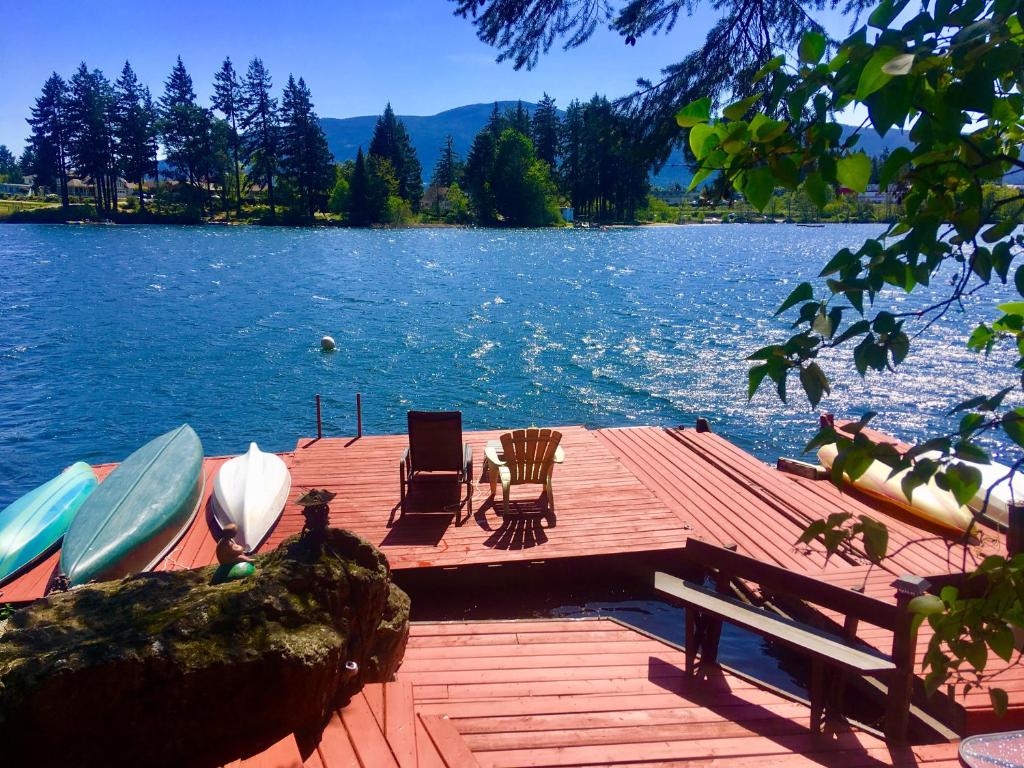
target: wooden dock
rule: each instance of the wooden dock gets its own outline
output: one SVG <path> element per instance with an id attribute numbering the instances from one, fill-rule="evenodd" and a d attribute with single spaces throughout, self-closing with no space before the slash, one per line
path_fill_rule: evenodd
<path id="1" fill-rule="evenodd" d="M 318 740 L 287 737 L 268 751 L 237 764 L 246 768 L 312 767 L 507 768 L 546 766 L 704 766 L 747 765 L 847 767 L 918 766 L 953 768 L 959 764 L 954 743 L 898 748 L 863 730 L 848 727 L 829 735 L 815 735 L 808 730 L 809 710 L 805 703 L 768 690 L 726 670 L 704 681 L 684 677 L 682 650 L 611 619 L 414 624 L 404 663 L 394 683 L 368 687 L 333 718 Z"/>
<path id="2" fill-rule="evenodd" d="M 555 515 L 539 501 L 539 488 L 528 486 L 513 489 L 513 515 L 500 516 L 491 499 L 483 464 L 484 446 L 500 432 L 467 432 L 464 437 L 473 445 L 475 492 L 471 502 L 454 482 L 429 479 L 414 488 L 405 517 L 400 516 L 398 463 L 408 440 L 403 435 L 350 438 L 299 439 L 293 452 L 282 454 L 292 473 L 293 487 L 282 517 L 260 550 L 267 551 L 301 529 L 304 519 L 296 499 L 311 487 L 327 488 L 339 494 L 331 504 L 331 524 L 351 530 L 379 547 L 406 580 L 426 570 L 458 580 L 460 570 L 496 566 L 516 567 L 558 561 L 571 565 L 585 562 L 600 569 L 626 558 L 641 565 L 680 558 L 687 538 L 693 536 L 718 544 L 735 543 L 740 553 L 796 571 L 841 583 L 871 574 L 864 588 L 889 600 L 892 577 L 905 574 L 929 576 L 956 571 L 1006 547 L 999 535 L 968 545 L 899 512 L 830 484 L 776 471 L 713 432 L 646 427 L 592 430 L 581 427 L 562 427 L 566 462 L 554 469 Z M 864 555 L 853 548 L 827 559 L 819 547 L 798 545 L 797 538 L 810 522 L 834 512 L 870 515 L 885 522 L 890 532 L 890 558 L 872 569 Z M 973 692 L 946 719 L 968 733 L 991 728 L 1024 726 L 1024 667 L 1018 664 L 1006 669 L 998 682 L 1010 693 L 1010 719 L 995 721 L 985 691 Z M 215 562 L 214 525 L 207 496 L 193 525 L 157 568 L 167 570 L 204 566 Z M 23 602 L 44 596 L 58 565 L 59 551 L 0 588 L 0 602 Z M 471 645 L 494 641 L 493 633 L 468 630 L 459 643 Z M 226 457 L 205 460 L 208 495 L 215 474 Z M 575 654 L 608 656 L 585 642 Z M 863 640 L 884 647 L 886 638 L 865 632 Z M 103 464 L 95 469 L 102 480 L 115 466 Z M 454 670 L 452 679 L 437 686 L 459 686 Z M 456 509 L 463 524 L 455 525 Z"/>

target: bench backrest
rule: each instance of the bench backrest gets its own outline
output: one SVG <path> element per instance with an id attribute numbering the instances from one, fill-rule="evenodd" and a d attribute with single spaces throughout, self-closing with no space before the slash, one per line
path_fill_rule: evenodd
<path id="1" fill-rule="evenodd" d="M 714 569 L 728 576 L 758 584 L 763 590 L 808 602 L 895 632 L 904 628 L 903 613 L 897 606 L 878 599 L 770 564 L 766 563 L 709 543 L 690 538 L 686 541 L 685 550 L 689 558 L 701 566 Z"/>

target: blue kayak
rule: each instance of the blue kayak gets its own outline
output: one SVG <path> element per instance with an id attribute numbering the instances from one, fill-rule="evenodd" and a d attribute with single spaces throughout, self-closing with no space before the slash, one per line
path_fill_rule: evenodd
<path id="1" fill-rule="evenodd" d="M 151 441 L 125 459 L 104 481 L 82 506 L 66 534 L 62 548 L 60 568 L 72 585 L 113 579 L 148 570 L 155 566 L 177 542 L 192 523 L 205 493 L 202 444 L 191 426 L 184 425 Z"/>
<path id="2" fill-rule="evenodd" d="M 77 462 L 56 477 L 22 496 L 0 512 L 0 584 L 25 569 L 51 550 L 61 540 L 82 504 L 97 486 L 97 478 L 91 467 L 83 462 Z"/>

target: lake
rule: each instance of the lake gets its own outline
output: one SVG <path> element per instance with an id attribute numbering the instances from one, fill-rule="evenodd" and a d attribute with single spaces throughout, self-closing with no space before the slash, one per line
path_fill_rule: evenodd
<path id="1" fill-rule="evenodd" d="M 547 425 L 692 424 L 697 416 L 708 416 L 715 430 L 765 460 L 799 453 L 817 422 L 794 380 L 790 407 L 766 391 L 747 403 L 744 355 L 786 334 L 788 324 L 770 315 L 800 279 L 812 278 L 834 252 L 881 230 L 873 225 L 790 226 L 748 225 L 625 228 L 602 231 L 429 229 L 384 230 L 7 225 L 0 227 L 0 507 L 76 460 L 118 461 L 150 438 L 186 421 L 198 431 L 208 455 L 241 452 L 252 439 L 268 450 L 291 450 L 299 437 L 315 434 L 314 394 L 322 393 L 325 434 L 355 434 L 354 393 L 362 392 L 364 429 L 370 433 L 403 432 L 407 409 L 462 409 L 467 429 Z M 982 360 L 962 346 L 973 324 L 994 314 L 990 293 L 923 335 L 909 363 L 897 375 L 860 380 L 846 361 L 827 408 L 845 416 L 880 410 L 878 425 L 911 439 L 945 426 L 964 379 L 994 391 L 1002 386 L 1012 360 Z M 902 310 L 921 305 L 926 297 L 886 296 Z M 321 335 L 335 336 L 338 352 L 320 353 Z"/>

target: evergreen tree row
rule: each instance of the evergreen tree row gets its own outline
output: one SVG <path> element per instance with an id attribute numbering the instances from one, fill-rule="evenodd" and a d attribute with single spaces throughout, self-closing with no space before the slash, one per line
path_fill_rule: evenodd
<path id="1" fill-rule="evenodd" d="M 606 98 L 595 96 L 587 103 L 573 101 L 561 118 L 553 99 L 545 93 L 531 116 L 521 103 L 502 115 L 496 104 L 486 126 L 477 134 L 464 163 L 454 151 L 450 136 L 440 153 L 427 194 L 436 215 L 458 222 L 471 217 L 483 224 L 504 224 L 514 226 L 540 226 L 558 219 L 558 203 L 566 202 L 573 207 L 575 216 L 594 221 L 632 221 L 649 193 L 648 163 L 637 151 L 638 142 L 633 121 L 614 107 Z M 469 214 L 464 209 L 463 199 L 468 195 Z"/>
<path id="2" fill-rule="evenodd" d="M 37 184 L 58 189 L 63 207 L 69 206 L 68 180 L 74 176 L 92 183 L 97 211 L 108 215 L 118 210 L 118 177 L 136 184 L 140 210 L 146 210 L 145 183 L 152 178 L 159 190 L 158 146 L 162 146 L 170 177 L 176 181 L 167 203 L 201 215 L 213 213 L 217 190 L 225 214 L 233 204 L 236 215 L 242 214 L 242 202 L 250 191 L 265 200 L 272 221 L 282 199 L 291 218 L 312 220 L 317 211 L 325 210 L 335 177 L 332 159 L 305 80 L 290 76 L 279 101 L 273 96 L 271 76 L 260 59 L 252 59 L 243 78 L 228 57 L 215 75 L 211 109 L 198 104 L 192 80 L 179 56 L 158 100 L 138 79 L 128 61 L 113 84 L 99 69 L 90 70 L 83 62 L 67 82 L 55 72 L 47 79 L 28 119 L 31 133 L 20 170 L 35 175 Z"/>

